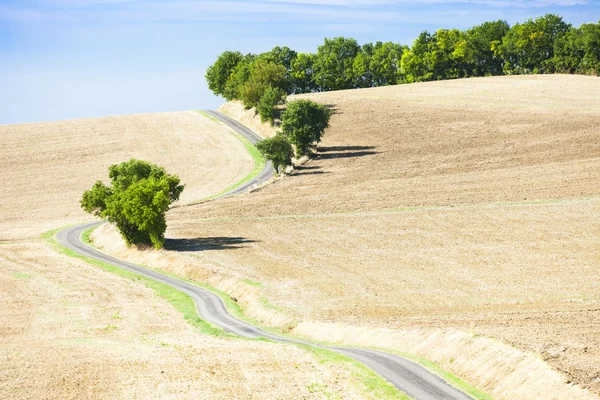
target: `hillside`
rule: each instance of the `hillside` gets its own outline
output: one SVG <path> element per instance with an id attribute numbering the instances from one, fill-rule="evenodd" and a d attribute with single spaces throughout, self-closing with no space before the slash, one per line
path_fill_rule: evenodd
<path id="1" fill-rule="evenodd" d="M 379 345 L 426 356 L 501 398 L 528 398 L 532 393 L 561 398 L 572 396 L 560 378 L 545 370 L 537 355 L 570 381 L 600 394 L 600 289 L 597 278 L 600 261 L 597 239 L 600 233 L 595 216 L 600 212 L 600 79 L 577 76 L 527 76 L 471 79 L 303 95 L 330 106 L 335 112 L 316 159 L 289 176 L 253 194 L 170 211 L 168 236 L 184 238 L 217 237 L 244 238 L 240 244 L 177 257 L 179 273 L 202 277 L 219 274 L 260 282 L 259 294 L 294 319 L 297 333 L 328 340 L 337 337 L 329 322 L 353 326 L 338 338 L 351 344 L 360 329 L 388 329 L 386 336 L 402 338 L 391 343 L 382 339 Z M 483 354 L 475 344 L 484 342 L 492 360 L 472 360 Z M 522 350 L 518 359 L 504 343 Z"/>
<path id="2" fill-rule="evenodd" d="M 165 167 L 168 172 L 178 174 L 186 186 L 179 203 L 198 200 L 221 191 L 241 179 L 253 169 L 253 161 L 243 146 L 225 127 L 192 111 L 184 112 L 144 114 L 41 123 L 0 126 L 0 135 L 4 142 L 0 164 L 0 178 L 4 189 L 0 193 L 0 240 L 16 239 L 38 235 L 48 230 L 91 218 L 78 206 L 82 193 L 98 180 L 108 181 L 107 170 L 110 165 L 136 157 Z"/>
<path id="3" fill-rule="evenodd" d="M 266 398 L 320 398 L 344 394 L 345 398 L 365 398 L 364 390 L 352 367 L 323 359 L 295 347 L 206 335 L 193 328 L 174 307 L 141 282 L 124 278 L 72 257 L 61 254 L 40 236 L 42 232 L 91 217 L 80 210 L 78 202 L 82 193 L 98 179 L 106 179 L 108 165 L 136 157 L 164 165 L 168 172 L 179 174 L 187 185 L 181 203 L 195 200 L 220 192 L 252 171 L 253 161 L 242 144 L 224 126 L 194 112 L 137 115 L 35 124 L 0 126 L 0 133 L 4 141 L 0 169 L 3 190 L 0 194 L 0 373 L 0 398 L 39 399 L 121 398 L 132 399 L 197 398 L 225 399 L 248 398 L 259 392 Z"/>

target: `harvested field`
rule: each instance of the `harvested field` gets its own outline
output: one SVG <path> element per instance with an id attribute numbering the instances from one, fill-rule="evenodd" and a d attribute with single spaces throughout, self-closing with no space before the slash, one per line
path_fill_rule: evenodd
<path id="1" fill-rule="evenodd" d="M 3 188 L 0 194 L 0 241 L 34 236 L 51 229 L 91 218 L 78 207 L 83 191 L 91 187 L 96 180 L 108 181 L 107 167 L 136 157 L 165 167 L 168 173 L 178 174 L 186 186 L 179 203 L 197 200 L 219 192 L 240 180 L 253 169 L 253 161 L 244 147 L 225 125 L 213 121 L 193 111 L 184 112 L 145 114 L 42 123 L 0 126 L 0 135 L 4 143 L 0 160 L 0 182 Z"/>
<path id="2" fill-rule="evenodd" d="M 600 395 L 600 286 L 598 282 L 600 255 L 597 244 L 600 230 L 595 218 L 600 210 L 600 79 L 577 76 L 529 76 L 472 79 L 305 95 L 336 110 L 317 158 L 285 179 L 249 195 L 212 202 L 169 212 L 169 237 L 197 240 L 198 246 L 180 259 L 181 263 L 262 283 L 258 291 L 272 304 L 298 321 L 339 322 L 359 327 L 436 332 L 440 335 L 456 332 L 488 336 L 546 360 L 551 367 L 565 374 L 565 379 Z M 498 389 L 509 372 L 500 362 L 474 383 L 501 398 L 527 398 L 527 379 L 518 380 L 511 392 Z M 468 370 L 454 364 L 445 347 L 425 354 L 458 374 Z M 206 241 L 215 237 L 236 238 L 236 245 L 205 247 Z M 556 392 L 546 394 L 560 399 L 569 396 Z M 457 347 L 454 352 L 468 353 L 468 349 Z"/>
<path id="3" fill-rule="evenodd" d="M 259 393 L 261 398 L 324 398 L 327 394 L 363 398 L 362 390 L 349 372 L 336 364 L 322 363 L 304 351 L 285 345 L 220 338 L 198 334 L 173 307 L 157 296 L 154 291 L 135 281 L 122 278 L 76 259 L 58 254 L 45 243 L 31 241 L 0 245 L 0 306 L 3 311 L 0 315 L 0 399 L 59 399 L 104 398 L 141 399 L 189 398 L 212 399 L 253 398 Z"/>

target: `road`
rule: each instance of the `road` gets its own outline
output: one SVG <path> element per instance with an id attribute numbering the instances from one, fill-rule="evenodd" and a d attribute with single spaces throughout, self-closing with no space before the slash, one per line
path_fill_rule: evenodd
<path id="1" fill-rule="evenodd" d="M 247 338 L 265 338 L 282 343 L 306 344 L 335 351 L 341 354 L 352 358 L 368 367 L 399 389 L 415 399 L 424 400 L 467 400 L 472 398 L 449 384 L 423 367 L 407 359 L 387 353 L 368 349 L 337 347 L 330 347 L 282 336 L 265 331 L 230 315 L 219 296 L 207 290 L 188 282 L 130 263 L 115 258 L 100 252 L 82 242 L 81 233 L 104 222 L 93 222 L 66 228 L 57 233 L 56 237 L 60 244 L 84 256 L 106 263 L 171 286 L 185 293 L 193 299 L 199 313 L 203 319 L 233 334 Z M 260 139 L 256 134 L 225 116 L 214 111 L 209 114 L 226 123 L 236 131 L 255 143 Z M 247 188 L 265 179 L 262 175 L 249 182 Z M 266 174 L 268 180 L 272 175 L 272 170 Z"/>
<path id="2" fill-rule="evenodd" d="M 232 190 L 217 197 L 218 198 L 228 197 L 239 194 L 246 193 L 251 187 L 258 186 L 268 181 L 273 176 L 275 172 L 271 162 L 269 160 L 261 173 L 251 181 L 247 182 Z M 243 136 L 253 144 L 258 143 L 262 138 L 252 131 L 238 122 L 223 114 L 216 111 L 207 110 L 204 112 L 228 125 L 235 131 Z"/>

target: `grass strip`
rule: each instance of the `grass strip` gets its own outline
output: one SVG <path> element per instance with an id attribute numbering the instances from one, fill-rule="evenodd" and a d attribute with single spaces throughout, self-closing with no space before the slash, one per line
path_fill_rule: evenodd
<path id="1" fill-rule="evenodd" d="M 493 400 L 492 396 L 476 388 L 465 382 L 458 377 L 440 367 L 434 362 L 422 357 L 402 352 L 391 351 L 387 348 L 385 352 L 392 352 L 398 355 L 411 360 L 419 364 L 439 376 L 451 385 L 470 395 L 477 400 Z"/>
<path id="2" fill-rule="evenodd" d="M 294 344 L 298 347 L 310 353 L 322 364 L 343 363 L 347 366 L 353 377 L 357 380 L 365 387 L 361 388 L 368 393 L 374 398 L 379 399 L 387 399 L 406 400 L 413 399 L 404 393 L 400 392 L 397 388 L 367 367 L 361 363 L 349 357 L 340 354 L 332 350 L 301 344 Z"/>

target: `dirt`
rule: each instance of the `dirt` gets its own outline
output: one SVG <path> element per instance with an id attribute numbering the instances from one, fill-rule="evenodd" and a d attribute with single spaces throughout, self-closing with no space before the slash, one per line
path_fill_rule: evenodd
<path id="1" fill-rule="evenodd" d="M 600 79 L 576 76 L 530 76 L 485 78 L 303 95 L 330 106 L 335 112 L 315 160 L 296 170 L 294 174 L 251 194 L 170 212 L 168 237 L 194 239 L 198 245 L 184 256 L 215 272 L 263 283 L 258 290 L 274 307 L 292 316 L 296 322 L 341 323 L 362 328 L 417 329 L 470 333 L 489 337 L 543 359 L 548 365 L 563 374 L 561 379 L 600 394 L 599 261 L 597 217 L 600 206 Z M 489 387 L 496 396 L 510 398 L 509 392 L 494 391 L 508 375 L 500 368 L 492 369 L 477 385 Z M 206 247 L 206 243 L 217 237 L 235 240 L 226 246 Z M 514 398 L 523 398 L 523 389 L 531 375 L 514 388 Z M 442 360 L 441 353 L 426 353 L 431 358 Z M 451 371 L 462 371 L 446 362 Z"/>

